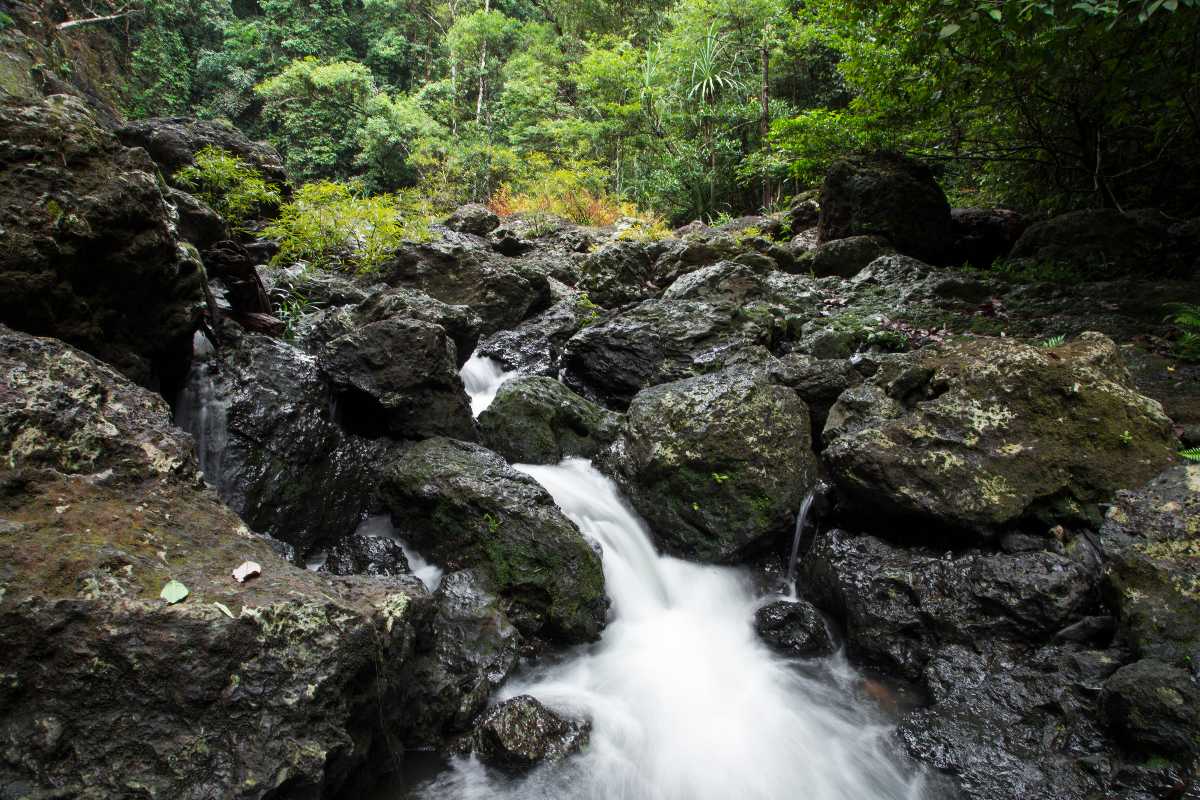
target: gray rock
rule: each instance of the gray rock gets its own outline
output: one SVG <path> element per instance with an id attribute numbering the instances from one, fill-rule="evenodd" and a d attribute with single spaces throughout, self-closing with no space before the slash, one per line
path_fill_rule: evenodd
<path id="1" fill-rule="evenodd" d="M 544 312 L 512 329 L 496 332 L 480 343 L 478 349 L 480 355 L 493 358 L 503 364 L 505 368 L 526 374 L 553 377 L 558 375 L 562 353 L 568 340 L 585 325 L 593 324 L 601 318 L 604 310 L 577 295 L 560 301 Z"/>
<path id="2" fill-rule="evenodd" d="M 469 740 L 471 750 L 482 760 L 491 765 L 510 772 L 522 772 L 540 764 L 558 761 L 588 745 L 591 723 L 560 716 L 529 695 L 522 695 L 504 702 L 492 709 L 480 720 Z"/>
<path id="3" fill-rule="evenodd" d="M 481 442 L 513 463 L 555 464 L 567 457 L 593 458 L 616 438 L 620 425 L 619 416 L 575 394 L 557 380 L 544 377 L 517 377 L 501 385 L 493 402 L 478 418 Z"/>
<path id="4" fill-rule="evenodd" d="M 1188 766 L 1200 751 L 1200 689 L 1186 671 L 1152 659 L 1144 659 L 1118 669 L 1105 683 L 1101 700 L 1105 719 L 1122 742 L 1133 750 L 1152 756 L 1166 756 Z"/>
<path id="5" fill-rule="evenodd" d="M 277 151 L 266 143 L 250 141 L 239 129 L 228 123 L 184 117 L 142 119 L 128 123 L 118 129 L 115 135 L 128 147 L 144 148 L 169 180 L 182 168 L 193 165 L 195 154 L 206 147 L 215 147 L 244 160 L 262 173 L 266 179 L 280 186 L 288 186 L 288 180 L 282 161 Z"/>
<path id="6" fill-rule="evenodd" d="M 796 273 L 809 273 L 818 277 L 835 276 L 851 278 L 872 262 L 881 256 L 896 252 L 885 239 L 875 236 L 852 236 L 825 242 L 799 256 L 796 260 L 793 268 Z"/>
<path id="7" fill-rule="evenodd" d="M 486 236 L 498 227 L 500 223 L 499 217 L 483 204 L 471 203 L 462 206 L 455 210 L 444 224 L 452 230 L 479 236 Z"/>

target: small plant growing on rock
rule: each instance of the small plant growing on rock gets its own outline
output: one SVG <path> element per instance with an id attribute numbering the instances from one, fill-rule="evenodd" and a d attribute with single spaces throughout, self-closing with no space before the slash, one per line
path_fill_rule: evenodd
<path id="1" fill-rule="evenodd" d="M 728 480 L 730 476 L 727 474 L 714 472 L 712 475 L 713 480 L 718 484 L 721 484 Z"/>
<path id="2" fill-rule="evenodd" d="M 586 327 L 598 321 L 600 317 L 600 312 L 601 308 L 591 300 L 587 293 L 581 293 L 576 300 L 576 309 L 586 315 L 582 321 L 582 326 Z"/>
<path id="3" fill-rule="evenodd" d="M 256 215 L 277 207 L 281 200 L 280 189 L 265 180 L 256 168 L 245 161 L 219 148 L 207 146 L 195 155 L 193 165 L 178 170 L 174 177 L 177 182 L 220 214 L 232 226 L 241 227 Z"/>
<path id="4" fill-rule="evenodd" d="M 490 533 L 495 534 L 499 531 L 501 524 L 500 519 L 491 513 L 485 513 L 483 519 Z"/>
<path id="5" fill-rule="evenodd" d="M 1122 446 L 1127 447 L 1132 446 L 1134 437 L 1130 431 L 1124 430 L 1119 437 Z"/>
<path id="6" fill-rule="evenodd" d="M 1194 447 L 1179 451 L 1179 455 L 1190 462 L 1200 463 L 1200 447 Z"/>
<path id="7" fill-rule="evenodd" d="M 1066 340 L 1066 335 L 1060 334 L 1046 339 L 1039 344 L 1039 347 L 1049 349 L 1056 348 L 1064 344 Z"/>

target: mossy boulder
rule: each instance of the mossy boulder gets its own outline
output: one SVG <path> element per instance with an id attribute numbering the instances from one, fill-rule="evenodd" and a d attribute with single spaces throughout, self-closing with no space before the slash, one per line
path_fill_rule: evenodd
<path id="1" fill-rule="evenodd" d="M 1119 492 L 1101 527 L 1101 540 L 1106 556 L 1105 581 L 1108 600 L 1117 613 L 1122 640 L 1138 655 L 1192 670 L 1200 666 L 1200 464 L 1174 465 L 1139 490 Z"/>
<path id="2" fill-rule="evenodd" d="M 706 562 L 731 562 L 765 548 L 791 528 L 802 499 L 816 480 L 816 459 L 812 452 L 809 416 L 806 406 L 789 388 L 773 385 L 749 370 L 733 369 L 657 386 L 640 392 L 631 404 L 619 439 L 605 461 L 638 512 L 646 519 L 660 544 L 671 552 Z"/>
<path id="3" fill-rule="evenodd" d="M 513 463 L 554 464 L 567 457 L 593 458 L 616 438 L 620 423 L 618 415 L 579 396 L 554 378 L 534 376 L 511 379 L 502 384 L 492 404 L 479 417 L 480 436 L 483 443 Z"/>
<path id="4" fill-rule="evenodd" d="M 500 456 L 480 446 L 443 438 L 433 438 L 415 445 L 386 467 L 379 493 L 405 539 L 434 562 L 450 570 L 475 569 L 504 602 L 506 613 L 523 634 L 568 642 L 588 641 L 597 637 L 605 621 L 606 603 L 600 558 L 574 524 L 564 517 L 548 494 L 535 480 L 511 468 Z"/>
<path id="5" fill-rule="evenodd" d="M 257 798 L 335 794 L 376 776 L 386 737 L 404 729 L 407 714 L 397 692 L 416 637 L 414 623 L 429 600 L 414 579 L 331 578 L 292 567 L 276 555 L 269 540 L 254 534 L 200 480 L 190 437 L 170 424 L 169 410 L 161 398 L 135 386 L 107 366 L 59 342 L 0 329 L 0 520 L 0 646 L 4 650 L 0 696 L 0 793 L 10 796 Z M 241 584 L 230 573 L 244 561 L 258 562 L 262 574 Z M 183 583 L 189 594 L 174 605 L 159 597 L 171 580 Z"/>
<path id="6" fill-rule="evenodd" d="M 1171 424 L 1158 403 L 1136 392 L 1113 341 L 1097 333 L 1086 333 L 1059 348 L 1038 347 L 1004 338 L 967 338 L 884 361 L 870 380 L 843 393 L 831 410 L 824 431 L 826 459 L 843 494 L 866 520 L 890 514 L 900 526 L 906 521 L 973 541 L 1033 518 L 1046 525 L 1065 522 L 1099 524 L 1099 507 L 1119 489 L 1140 486 L 1173 460 L 1175 441 Z"/>
<path id="7" fill-rule="evenodd" d="M 1190 766 L 1200 751 L 1200 691 L 1189 672 L 1153 659 L 1144 659 L 1118 669 L 1104 684 L 1101 700 L 1104 716 L 1116 735 L 1127 747 L 1149 756 L 1165 756 Z"/>
<path id="8" fill-rule="evenodd" d="M 1097 279 L 1110 278 L 1126 273 L 1159 273 L 1167 271 L 1170 239 L 1166 226 L 1146 215 L 1126 214 L 1114 209 L 1090 209 L 1071 212 L 1031 225 L 1013 245 L 1011 259 L 1028 261 L 1032 265 L 1065 266 Z"/>

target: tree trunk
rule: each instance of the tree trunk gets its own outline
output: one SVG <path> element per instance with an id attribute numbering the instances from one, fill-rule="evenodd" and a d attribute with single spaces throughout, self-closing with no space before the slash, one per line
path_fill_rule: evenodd
<path id="1" fill-rule="evenodd" d="M 480 123 L 482 115 L 484 101 L 485 85 L 485 79 L 487 59 L 487 43 L 486 39 L 481 44 L 481 49 L 479 69 L 478 90 L 476 108 L 476 121 Z M 485 0 L 484 9 L 485 13 L 490 13 L 490 0 Z"/>

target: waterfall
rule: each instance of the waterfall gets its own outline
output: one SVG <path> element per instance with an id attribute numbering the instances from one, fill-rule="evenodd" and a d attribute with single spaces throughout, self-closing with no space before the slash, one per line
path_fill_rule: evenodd
<path id="1" fill-rule="evenodd" d="M 444 571 L 436 565 L 428 561 L 409 545 L 400 535 L 389 514 L 380 514 L 365 517 L 355 531 L 355 535 L 391 539 L 399 544 L 409 564 L 412 574 L 419 578 L 430 591 L 436 591 L 440 583 Z"/>
<path id="2" fill-rule="evenodd" d="M 586 800 L 910 800 L 924 796 L 921 780 L 910 774 L 893 755 L 890 729 L 881 717 L 853 698 L 854 674 L 839 661 L 796 663 L 771 653 L 758 639 L 750 623 L 758 600 L 746 575 L 736 569 L 693 564 L 657 554 L 639 520 L 627 508 L 614 485 L 583 460 L 572 459 L 557 466 L 518 466 L 548 490 L 565 514 L 600 546 L 613 616 L 600 641 L 555 664 L 542 667 L 507 685 L 498 700 L 527 693 L 560 711 L 592 720 L 591 744 L 582 753 L 515 779 L 490 770 L 473 758 L 456 758 L 450 770 L 403 796 L 443 800 L 566 798 Z"/>
<path id="3" fill-rule="evenodd" d="M 793 541 L 787 568 L 786 583 L 789 592 L 794 591 L 794 585 L 795 569 L 798 557 L 800 545 L 806 522 L 813 504 L 816 494 L 815 490 L 808 492 L 803 501 L 796 519 Z"/>
<path id="4" fill-rule="evenodd" d="M 203 333 L 195 332 L 193 339 L 193 363 L 186 382 L 176 401 L 175 420 L 176 426 L 192 434 L 195 440 L 199 466 L 207 482 L 220 490 L 222 481 L 222 457 L 228 441 L 227 419 L 228 401 L 218 389 L 215 349 Z"/>
<path id="5" fill-rule="evenodd" d="M 494 400 L 500 385 L 518 373 L 504 371 L 503 365 L 494 359 L 473 353 L 461 369 L 459 374 L 464 384 L 465 389 L 471 400 L 472 415 L 477 418 Z"/>

